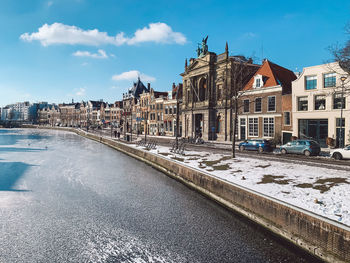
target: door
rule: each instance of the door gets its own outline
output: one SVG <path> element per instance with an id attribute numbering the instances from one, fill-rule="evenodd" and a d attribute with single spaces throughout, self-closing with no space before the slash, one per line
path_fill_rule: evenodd
<path id="1" fill-rule="evenodd" d="M 195 135 L 201 135 L 203 131 L 203 114 L 195 114 Z"/>
<path id="2" fill-rule="evenodd" d="M 294 152 L 300 154 L 302 154 L 306 146 L 306 142 L 304 141 L 297 141 L 295 146 L 294 148 Z"/>
<path id="3" fill-rule="evenodd" d="M 296 153 L 297 151 L 296 152 L 297 146 L 297 142 L 295 141 L 293 141 L 289 143 L 291 144 L 291 145 L 287 147 L 287 152 L 290 153 Z"/>
<path id="4" fill-rule="evenodd" d="M 241 140 L 245 140 L 246 138 L 246 119 L 240 119 L 240 138 Z"/>
<path id="5" fill-rule="evenodd" d="M 282 138 L 282 144 L 285 144 L 291 141 L 292 133 L 288 132 L 283 132 L 282 135 L 283 135 Z"/>

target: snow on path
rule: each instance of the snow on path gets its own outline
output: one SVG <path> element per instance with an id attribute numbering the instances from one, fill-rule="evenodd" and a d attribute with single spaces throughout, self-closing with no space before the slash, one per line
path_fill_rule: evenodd
<path id="1" fill-rule="evenodd" d="M 283 163 L 283 162 L 265 160 L 246 157 L 238 157 L 234 159 L 227 155 L 221 154 L 215 154 L 204 152 L 186 151 L 185 156 L 171 153 L 169 147 L 159 146 L 154 150 L 149 150 L 149 152 L 163 156 L 163 157 L 200 170 L 207 172 L 227 181 L 237 184 L 301 208 L 344 224 L 350 226 L 350 172 L 346 171 L 319 167 L 302 164 Z M 141 150 L 145 147 L 134 146 Z"/>

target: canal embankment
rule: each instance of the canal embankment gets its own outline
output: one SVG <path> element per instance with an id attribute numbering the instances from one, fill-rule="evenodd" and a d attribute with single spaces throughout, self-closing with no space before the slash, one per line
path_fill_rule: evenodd
<path id="1" fill-rule="evenodd" d="M 79 130 L 67 128 L 65 130 L 74 132 L 80 135 L 107 145 L 130 156 L 142 161 L 196 190 L 223 205 L 239 213 L 299 247 L 307 251 L 313 255 L 328 262 L 350 262 L 350 229 L 346 226 L 281 201 L 236 184 L 225 181 L 210 174 L 178 162 L 167 159 L 160 155 L 152 153 L 146 150 L 136 148 L 127 144 L 96 135 Z"/>

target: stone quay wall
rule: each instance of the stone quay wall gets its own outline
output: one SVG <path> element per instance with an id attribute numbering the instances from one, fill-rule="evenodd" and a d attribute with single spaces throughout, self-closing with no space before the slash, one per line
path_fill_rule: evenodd
<path id="1" fill-rule="evenodd" d="M 149 152 L 140 148 L 133 147 L 125 143 L 105 138 L 79 130 L 67 128 L 65 130 L 74 132 L 80 135 L 107 145 L 130 156 L 142 161 L 163 172 L 169 176 L 183 183 L 225 206 L 246 217 L 313 255 L 327 262 L 350 262 L 350 227 L 343 225 L 281 201 L 232 183 L 223 180 L 202 171 L 184 165 L 180 163 Z"/>

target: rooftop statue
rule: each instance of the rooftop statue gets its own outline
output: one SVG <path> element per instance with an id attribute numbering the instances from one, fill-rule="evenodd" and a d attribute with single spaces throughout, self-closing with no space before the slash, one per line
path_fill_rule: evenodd
<path id="1" fill-rule="evenodd" d="M 200 57 L 202 57 L 206 55 L 208 51 L 208 47 L 207 42 L 208 36 L 205 36 L 207 37 L 202 39 L 202 43 L 200 44 L 198 44 L 197 52 L 197 56 Z M 201 48 L 200 46 L 201 44 Z"/>

